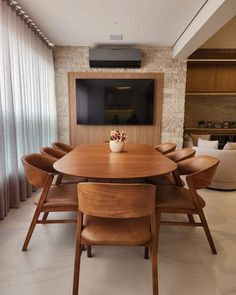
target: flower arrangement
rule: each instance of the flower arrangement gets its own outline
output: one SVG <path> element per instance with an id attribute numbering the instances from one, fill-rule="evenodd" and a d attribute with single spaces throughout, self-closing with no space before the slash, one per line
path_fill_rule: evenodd
<path id="1" fill-rule="evenodd" d="M 110 141 L 117 142 L 124 142 L 127 138 L 127 136 L 125 132 L 123 131 L 116 130 L 112 130 L 110 133 Z"/>

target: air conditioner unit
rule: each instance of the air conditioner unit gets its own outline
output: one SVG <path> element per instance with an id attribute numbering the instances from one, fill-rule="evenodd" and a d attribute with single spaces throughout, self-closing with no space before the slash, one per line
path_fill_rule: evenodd
<path id="1" fill-rule="evenodd" d="M 141 66 L 141 56 L 142 54 L 140 49 L 130 48 L 91 48 L 93 49 L 89 49 L 89 63 L 90 67 L 95 68 L 101 67 L 102 68 L 140 68 Z"/>

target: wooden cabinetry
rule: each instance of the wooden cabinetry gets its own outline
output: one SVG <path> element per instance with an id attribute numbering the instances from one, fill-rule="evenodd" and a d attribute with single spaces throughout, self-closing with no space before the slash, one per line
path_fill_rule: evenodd
<path id="1" fill-rule="evenodd" d="M 186 93 L 236 93 L 236 49 L 198 49 L 189 57 L 187 65 L 187 70 Z"/>
<path id="2" fill-rule="evenodd" d="M 224 62 L 218 63 L 198 62 L 194 63 L 192 62 L 188 62 L 187 73 L 186 88 L 186 92 L 195 93 L 236 93 L 236 63 L 229 63 L 231 62 L 223 63 Z"/>

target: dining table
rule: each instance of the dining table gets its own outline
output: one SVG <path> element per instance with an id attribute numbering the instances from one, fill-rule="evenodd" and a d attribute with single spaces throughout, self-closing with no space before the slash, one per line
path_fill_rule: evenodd
<path id="1" fill-rule="evenodd" d="M 125 143 L 124 151 L 117 153 L 111 151 L 108 143 L 98 143 L 96 144 L 81 144 L 63 157 L 55 162 L 53 166 L 58 172 L 69 175 L 102 180 L 103 179 L 116 180 L 122 179 L 126 180 L 133 179 L 141 179 L 152 176 L 168 174 L 172 172 L 177 168 L 177 164 L 151 146 L 144 144 Z"/>

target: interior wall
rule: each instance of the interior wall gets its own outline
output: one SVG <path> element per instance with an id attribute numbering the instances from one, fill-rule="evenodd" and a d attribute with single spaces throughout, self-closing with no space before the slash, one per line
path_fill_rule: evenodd
<path id="1" fill-rule="evenodd" d="M 200 47 L 203 48 L 230 48 L 235 49 L 236 47 L 236 40 L 235 36 L 236 28 L 236 16 L 235 16 L 228 22 L 217 32 Z"/>
<path id="2" fill-rule="evenodd" d="M 147 47 L 142 47 L 142 67 L 139 69 L 89 69 L 89 47 L 63 47 L 57 46 L 54 50 L 55 72 L 55 79 L 57 103 L 58 125 L 58 136 L 60 141 L 69 142 L 69 109 L 68 105 L 69 101 L 68 92 L 68 72 L 88 72 L 92 71 L 99 72 L 114 72 L 125 73 L 129 72 L 146 73 L 164 73 L 163 105 L 162 106 L 161 142 L 169 141 L 176 142 L 180 147 L 182 144 L 182 140 L 184 117 L 185 88 L 186 78 L 186 60 L 174 59 L 173 60 L 171 48 Z"/>
<path id="3" fill-rule="evenodd" d="M 236 95 L 200 95 L 187 95 L 185 103 L 185 119 L 184 126 L 187 128 L 198 127 L 198 121 L 202 120 L 206 122 L 210 121 L 213 123 L 222 123 L 225 121 L 236 122 L 236 112 L 235 114 L 236 106 Z"/>

